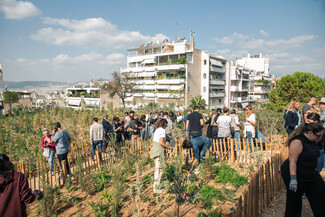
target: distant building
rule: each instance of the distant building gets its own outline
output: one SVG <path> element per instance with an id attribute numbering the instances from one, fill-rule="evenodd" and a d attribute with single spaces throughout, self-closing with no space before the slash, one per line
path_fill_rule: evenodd
<path id="1" fill-rule="evenodd" d="M 268 101 L 268 94 L 271 89 L 271 77 L 269 74 L 269 58 L 264 57 L 261 52 L 259 55 L 252 56 L 248 53 L 247 57 L 240 59 L 236 61 L 236 65 L 246 68 L 251 69 L 255 71 L 254 80 L 254 86 L 255 87 L 250 90 L 250 94 L 256 102 L 257 101 L 264 103 Z"/>
<path id="2" fill-rule="evenodd" d="M 201 96 L 206 102 L 209 108 L 222 108 L 224 104 L 225 92 L 225 73 L 226 59 L 207 52 L 195 49 L 194 36 L 192 33 L 190 44 L 185 38 L 179 39 L 177 42 L 165 40 L 161 43 L 154 44 L 150 43 L 145 46 L 143 45 L 138 48 L 128 50 L 129 54 L 127 58 L 127 67 L 120 69 L 121 73 L 128 77 L 135 85 L 134 91 L 129 96 L 126 100 L 126 106 L 131 107 L 137 107 L 152 103 L 168 103 L 173 102 L 178 106 L 183 106 L 187 107 L 192 97 Z"/>
<path id="3" fill-rule="evenodd" d="M 227 63 L 226 84 L 226 92 L 225 105 L 229 108 L 233 108 L 241 110 L 241 109 L 246 107 L 249 104 L 253 103 L 255 101 L 251 95 L 251 90 L 254 89 L 254 77 L 256 72 L 254 70 L 235 65 L 231 62 Z"/>
<path id="4" fill-rule="evenodd" d="M 13 103 L 11 107 L 13 109 L 20 106 L 25 107 L 32 107 L 32 93 L 27 91 L 14 91 L 20 94 L 20 98 L 18 102 L 17 103 Z M 9 104 L 3 102 L 3 107 L 5 115 L 6 114 L 8 113 L 10 108 Z"/>
<path id="5" fill-rule="evenodd" d="M 85 108 L 92 109 L 96 107 L 100 108 L 100 88 L 87 86 L 81 87 L 83 86 L 73 86 L 75 87 L 67 88 L 66 91 L 66 106 L 74 109 L 78 109 Z"/>

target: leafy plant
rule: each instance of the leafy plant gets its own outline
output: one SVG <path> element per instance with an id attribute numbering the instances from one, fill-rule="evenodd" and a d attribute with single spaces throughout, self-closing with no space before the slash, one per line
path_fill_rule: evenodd
<path id="1" fill-rule="evenodd" d="M 248 183 L 248 178 L 244 176 L 239 175 L 238 171 L 230 167 L 224 163 L 222 163 L 218 166 L 214 167 L 214 172 L 216 175 L 215 183 L 225 183 L 230 182 L 234 187 L 238 187 L 244 184 Z"/>
<path id="2" fill-rule="evenodd" d="M 224 202 L 225 198 L 221 191 L 218 189 L 214 187 L 209 185 L 205 185 L 200 191 L 200 199 L 206 209 L 211 209 L 214 201 L 215 203 L 216 201 L 216 199 Z"/>

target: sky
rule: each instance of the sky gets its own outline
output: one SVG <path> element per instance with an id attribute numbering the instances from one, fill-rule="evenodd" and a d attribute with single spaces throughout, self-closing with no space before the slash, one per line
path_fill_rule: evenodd
<path id="1" fill-rule="evenodd" d="M 117 71 L 126 66 L 127 49 L 139 47 L 142 43 L 161 41 L 165 39 L 175 40 L 176 36 L 190 38 L 190 31 L 195 32 L 195 40 L 196 48 L 225 57 L 229 62 L 247 56 L 248 51 L 251 55 L 262 53 L 270 59 L 270 74 L 280 77 L 297 71 L 310 72 L 323 78 L 325 77 L 325 0 L 229 0 L 225 1 L 215 0 L 186 0 L 167 0 L 163 1 L 153 0 L 91 0 L 31 0 L 27 1 L 7 0 L 0 0 L 0 62 L 6 81 L 54 81 L 73 82 L 103 79 L 110 79 L 113 72 Z"/>

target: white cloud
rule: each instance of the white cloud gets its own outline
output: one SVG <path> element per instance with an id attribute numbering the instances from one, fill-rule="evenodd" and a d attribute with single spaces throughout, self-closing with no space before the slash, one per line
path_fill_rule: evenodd
<path id="1" fill-rule="evenodd" d="M 4 13 L 6 19 L 22 19 L 28 17 L 37 16 L 41 14 L 41 11 L 35 6 L 30 2 L 26 1 L 6 0 L 1 0 L 0 3 L 0 11 Z"/>
<path id="2" fill-rule="evenodd" d="M 115 53 L 104 55 L 97 53 L 88 53 L 77 56 L 70 56 L 66 54 L 59 54 L 49 59 L 36 59 L 18 58 L 14 60 L 9 60 L 4 63 L 3 67 L 6 68 L 6 80 L 32 80 L 43 80 L 74 81 L 88 81 L 91 79 L 110 78 L 113 71 L 118 71 L 120 65 L 124 65 L 126 61 L 126 57 L 120 53 Z"/>
<path id="3" fill-rule="evenodd" d="M 274 73 L 278 75 L 282 75 L 288 73 L 292 73 L 296 71 L 302 71 L 311 72 L 321 77 L 324 77 L 325 65 L 322 60 L 325 54 L 324 50 L 325 46 L 313 49 L 309 47 L 310 45 L 306 42 L 315 41 L 319 36 L 311 35 L 303 35 L 297 36 L 287 39 L 268 39 L 270 40 L 256 38 L 238 33 L 234 33 L 231 35 L 220 38 L 214 38 L 219 45 L 219 49 L 216 51 L 216 55 L 222 55 L 229 61 L 235 61 L 237 57 L 239 59 L 245 57 L 249 51 L 252 54 L 257 54 L 261 52 L 270 58 L 270 65 L 271 73 Z M 262 34 L 263 29 L 259 32 Z M 311 54 L 307 51 L 313 52 Z"/>
<path id="4" fill-rule="evenodd" d="M 31 35 L 31 38 L 36 41 L 41 41 L 56 45 L 63 46 L 88 47 L 120 48 L 123 48 L 133 46 L 137 46 L 143 43 L 161 41 L 169 37 L 162 34 L 156 34 L 153 36 L 143 35 L 137 31 L 119 30 L 116 25 L 114 25 L 100 17 L 98 18 L 89 18 L 82 20 L 56 19 L 47 17 L 43 19 L 43 23 L 50 26 L 50 27 L 40 29 L 36 34 Z"/>
<path id="5" fill-rule="evenodd" d="M 261 35 L 265 36 L 269 36 L 269 33 L 263 30 L 261 30 L 259 31 Z"/>

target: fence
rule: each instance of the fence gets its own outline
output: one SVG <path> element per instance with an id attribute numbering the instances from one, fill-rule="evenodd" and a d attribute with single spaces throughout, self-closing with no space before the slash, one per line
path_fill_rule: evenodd
<path id="1" fill-rule="evenodd" d="M 246 193 L 239 197 L 235 211 L 227 210 L 223 210 L 222 216 L 256 217 L 268 206 L 275 194 L 283 185 L 280 170 L 281 163 L 288 157 L 288 150 L 284 143 L 284 139 L 280 137 L 276 138 L 268 139 L 264 141 L 255 139 L 247 140 L 226 139 L 220 140 L 214 140 L 207 154 L 214 156 L 216 161 L 224 160 L 234 164 L 238 163 L 251 164 L 261 161 L 259 167 L 259 171 L 250 173 L 250 184 L 248 185 Z M 151 148 L 151 144 L 147 142 L 134 141 L 129 144 L 118 147 L 118 151 L 113 149 L 109 152 L 101 154 L 101 161 L 97 150 L 95 151 L 94 160 L 91 160 L 90 148 L 83 147 L 82 149 L 78 149 L 71 143 L 68 159 L 68 163 L 72 174 L 76 171 L 78 165 L 75 163 L 78 161 L 82 174 L 87 175 L 101 169 L 103 165 L 112 163 L 115 161 L 117 153 L 123 155 L 129 152 L 139 155 L 148 155 Z M 28 178 L 31 188 L 36 189 L 44 189 L 46 183 L 53 187 L 57 186 L 64 185 L 67 179 L 67 169 L 64 162 L 62 162 L 62 180 L 59 173 L 47 173 L 47 163 L 44 158 L 37 161 L 34 169 L 27 167 L 25 162 L 19 162 L 16 166 L 17 170 L 23 172 Z M 166 150 L 166 159 L 171 159 L 180 154 L 186 157 L 190 160 L 194 159 L 193 149 L 182 149 L 182 141 L 176 141 L 175 148 Z M 61 170 L 57 161 L 55 167 L 56 172 Z M 256 153 L 259 153 L 259 159 L 256 158 Z"/>

